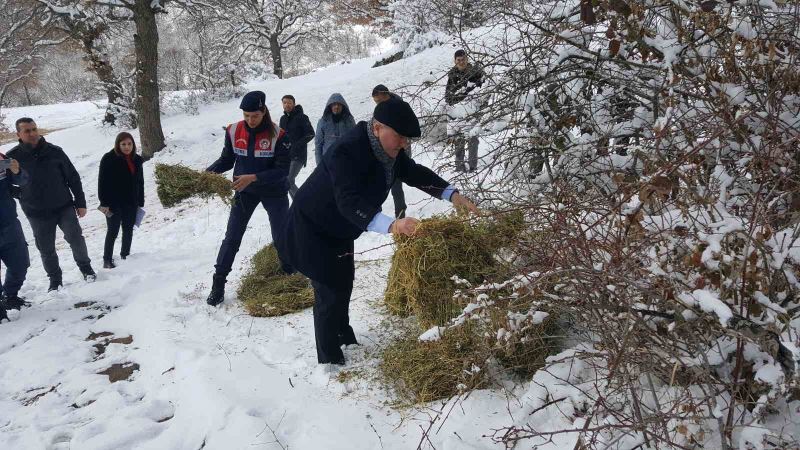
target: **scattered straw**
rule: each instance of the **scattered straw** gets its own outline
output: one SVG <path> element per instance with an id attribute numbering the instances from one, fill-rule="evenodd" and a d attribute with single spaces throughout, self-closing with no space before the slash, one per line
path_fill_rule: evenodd
<path id="1" fill-rule="evenodd" d="M 159 199 L 164 207 L 172 207 L 184 200 L 192 197 L 209 198 L 216 195 L 228 204 L 232 196 L 232 185 L 230 181 L 221 175 L 203 171 L 197 171 L 182 165 L 155 164 L 155 177 L 157 185 L 157 192 Z"/>
<path id="2" fill-rule="evenodd" d="M 460 328 L 444 334 L 439 341 L 423 342 L 418 340 L 419 333 L 412 331 L 383 350 L 380 368 L 384 378 L 400 398 L 410 404 L 425 403 L 454 396 L 464 392 L 484 386 L 488 380 L 485 369 L 487 357 L 483 347 L 472 331 L 467 328 Z"/>
<path id="3" fill-rule="evenodd" d="M 314 305 L 314 294 L 307 279 L 301 274 L 288 275 L 283 272 L 277 252 L 272 243 L 255 254 L 252 259 L 250 271 L 244 276 L 238 291 L 238 297 L 243 303 L 245 308 L 252 316 L 261 317 L 270 317 L 283 315 L 299 311 Z"/>

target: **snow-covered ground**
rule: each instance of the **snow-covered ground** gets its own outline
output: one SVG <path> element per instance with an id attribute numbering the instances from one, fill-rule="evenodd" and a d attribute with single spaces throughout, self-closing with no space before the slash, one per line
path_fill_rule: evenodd
<path id="1" fill-rule="evenodd" d="M 251 318 L 237 302 L 234 294 L 248 258 L 271 240 L 266 212 L 260 210 L 253 216 L 229 281 L 226 301 L 218 310 L 205 305 L 216 253 L 224 233 L 229 210 L 221 201 L 190 201 L 172 209 L 164 209 L 156 198 L 153 162 L 181 163 L 203 169 L 218 156 L 223 144 L 222 126 L 241 118 L 237 100 L 201 107 L 199 115 L 171 115 L 162 120 L 169 147 L 145 166 L 147 218 L 134 235 L 133 254 L 113 270 L 101 270 L 105 220 L 97 208 L 97 172 L 101 155 L 112 147 L 116 131 L 98 126 L 103 111 L 88 103 L 43 106 L 5 110 L 9 124 L 22 115 L 33 117 L 41 128 L 58 129 L 46 138 L 66 150 L 81 174 L 91 213 L 81 221 L 98 278 L 94 284 L 84 284 L 59 231 L 58 246 L 66 286 L 59 292 L 47 294 L 47 280 L 26 219 L 20 215 L 31 250 L 31 268 L 21 294 L 34 304 L 0 326 L 0 449 L 244 449 L 248 448 L 339 449 L 416 448 L 425 433 L 436 449 L 495 448 L 485 435 L 514 421 L 510 414 L 518 409 L 518 401 L 507 393 L 479 391 L 451 411 L 450 405 L 434 405 L 422 411 L 392 408 L 392 398 L 375 379 L 378 349 L 387 342 L 381 300 L 391 252 L 391 238 L 366 233 L 357 243 L 357 277 L 350 319 L 362 346 L 347 350 L 348 368 L 355 376 L 343 383 L 316 364 L 311 310 L 279 318 Z M 275 122 L 281 113 L 280 99 L 283 94 L 294 94 L 315 125 L 331 92 L 342 92 L 357 119 L 368 117 L 373 107 L 369 91 L 380 82 L 392 88 L 441 76 L 451 63 L 452 48 L 440 47 L 382 68 L 370 69 L 373 59 L 331 66 L 302 77 L 256 83 L 249 88 L 265 90 Z M 450 205 L 406 188 L 411 215 L 421 217 L 446 210 Z M 139 367 L 127 380 L 113 382 L 102 372 L 116 364 Z M 438 410 L 450 415 L 443 427 L 427 427 Z M 443 161 L 440 155 L 420 155 L 416 159 L 435 166 Z M 299 180 L 304 180 L 314 168 L 312 155 Z M 383 208 L 393 211 L 391 196 Z"/>

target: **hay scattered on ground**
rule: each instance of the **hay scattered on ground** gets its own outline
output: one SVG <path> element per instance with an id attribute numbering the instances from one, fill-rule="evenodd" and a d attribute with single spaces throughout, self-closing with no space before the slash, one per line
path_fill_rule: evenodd
<path id="1" fill-rule="evenodd" d="M 415 315 L 419 328 L 412 326 L 403 336 L 384 349 L 380 367 L 383 377 L 405 404 L 418 404 L 451 397 L 475 389 L 491 386 L 497 373 L 529 379 L 535 371 L 543 367 L 548 356 L 557 352 L 560 333 L 554 316 L 531 310 L 530 297 L 516 295 L 511 288 L 493 293 L 492 300 L 474 311 L 476 315 L 457 326 L 452 326 L 451 320 L 462 313 L 468 299 L 452 299 L 457 287 L 451 276 L 468 280 L 472 285 L 507 280 L 513 270 L 495 256 L 506 253 L 510 243 L 522 237 L 525 225 L 522 213 L 508 213 L 470 221 L 458 216 L 436 217 L 422 221 L 419 235 L 412 238 L 399 238 L 390 271 L 385 300 L 390 311 L 403 316 Z M 446 326 L 440 338 L 431 342 L 419 341 L 419 335 L 431 326 Z"/>
<path id="2" fill-rule="evenodd" d="M 223 176 L 208 172 L 195 170 L 182 165 L 155 164 L 155 178 L 157 185 L 157 192 L 159 199 L 164 207 L 172 207 L 184 200 L 193 197 L 208 198 L 217 196 L 227 203 L 229 203 L 233 195 L 231 182 Z"/>
<path id="3" fill-rule="evenodd" d="M 419 334 L 413 330 L 384 349 L 380 366 L 384 378 L 402 400 L 409 404 L 418 404 L 451 397 L 470 390 L 482 387 L 488 382 L 486 369 L 487 356 L 482 345 L 471 330 L 465 328 L 444 334 L 440 340 L 429 342 L 418 341 Z"/>
<path id="4" fill-rule="evenodd" d="M 314 294 L 309 282 L 302 274 L 287 275 L 282 269 L 274 244 L 269 244 L 253 256 L 250 270 L 243 278 L 238 291 L 238 297 L 250 315 L 258 317 L 270 317 L 283 315 L 303 310 L 314 305 Z"/>
<path id="5" fill-rule="evenodd" d="M 533 320 L 531 316 L 526 319 L 510 318 L 508 305 L 499 304 L 490 308 L 490 321 L 469 321 L 460 326 L 445 329 L 438 341 L 419 341 L 420 333 L 413 327 L 383 350 L 380 368 L 384 380 L 392 387 L 403 404 L 413 405 L 451 397 L 475 389 L 490 387 L 497 381 L 492 375 L 505 374 L 504 381 L 509 376 L 528 381 L 534 373 L 544 366 L 547 357 L 558 352 L 561 336 L 556 318 L 551 315 L 541 321 Z M 514 321 L 517 328 L 513 334 L 504 331 L 512 328 L 509 321 Z"/>
<path id="6" fill-rule="evenodd" d="M 521 213 L 513 213 L 475 220 L 470 220 L 457 216 L 436 216 L 422 221 L 415 237 L 398 237 L 396 251 L 393 256 L 384 299 L 390 312 L 402 316 L 415 315 L 423 329 L 436 325 L 442 326 L 460 313 L 464 305 L 452 298 L 456 285 L 451 278 L 455 275 L 476 285 L 499 275 L 507 269 L 494 258 L 495 253 L 506 245 L 520 232 L 524 224 Z"/>

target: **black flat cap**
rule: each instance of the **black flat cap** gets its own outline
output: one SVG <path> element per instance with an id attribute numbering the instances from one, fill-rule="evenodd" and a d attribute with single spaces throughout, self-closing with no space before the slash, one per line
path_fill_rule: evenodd
<path id="1" fill-rule="evenodd" d="M 373 116 L 375 120 L 393 129 L 402 136 L 410 138 L 421 137 L 421 131 L 419 121 L 416 115 L 409 104 L 398 97 L 393 97 L 386 101 L 379 103 L 375 108 Z"/>

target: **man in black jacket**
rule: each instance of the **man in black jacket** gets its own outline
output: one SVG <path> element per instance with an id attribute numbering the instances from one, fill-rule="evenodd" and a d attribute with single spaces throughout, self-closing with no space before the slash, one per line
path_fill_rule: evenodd
<path id="1" fill-rule="evenodd" d="M 212 306 L 217 306 L 224 301 L 224 287 L 250 218 L 260 203 L 267 212 L 273 240 L 276 244 L 280 241 L 289 206 L 287 177 L 290 163 L 289 149 L 282 144 L 286 134 L 272 122 L 269 111 L 265 104 L 266 95 L 260 91 L 252 91 L 245 95 L 240 104 L 244 120 L 229 125 L 226 132 L 224 148 L 219 158 L 205 170 L 215 173 L 223 173 L 233 168 L 233 187 L 235 191 L 224 239 L 220 247 L 216 262 L 211 291 L 206 302 Z"/>
<path id="2" fill-rule="evenodd" d="M 304 114 L 303 109 L 301 105 L 296 105 L 296 99 L 291 95 L 285 95 L 282 99 L 282 103 L 284 114 L 280 120 L 280 128 L 284 130 L 287 134 L 286 143 L 290 148 L 291 162 L 287 179 L 289 190 L 289 194 L 293 199 L 298 189 L 295 180 L 300 171 L 307 164 L 307 145 L 315 136 L 314 130 L 307 115 Z"/>
<path id="3" fill-rule="evenodd" d="M 86 202 L 81 182 L 80 176 L 68 157 L 61 148 L 47 142 L 39 134 L 35 122 L 29 118 L 21 118 L 16 121 L 16 128 L 19 144 L 8 152 L 8 157 L 19 161 L 21 167 L 27 171 L 30 177 L 30 183 L 20 189 L 20 204 L 32 228 L 36 244 L 41 256 L 44 268 L 50 280 L 49 291 L 56 290 L 62 285 L 62 273 L 55 247 L 56 227 L 60 228 L 71 248 L 75 260 L 86 281 L 94 281 L 96 276 L 91 264 L 86 245 L 78 219 L 86 215 Z"/>
<path id="4" fill-rule="evenodd" d="M 392 186 L 391 193 L 395 208 L 395 218 L 405 218 L 407 207 L 401 180 L 397 179 Z M 393 99 L 398 99 L 399 97 L 393 93 L 383 84 L 379 84 L 374 87 L 371 94 L 372 99 L 376 104 Z M 410 145 L 404 149 L 405 153 L 410 157 L 412 156 Z"/>
<path id="5" fill-rule="evenodd" d="M 0 153 L 0 260 L 5 266 L 6 274 L 4 283 L 0 285 L 0 292 L 2 296 L 0 300 L 0 322 L 4 319 L 8 319 L 6 309 L 18 309 L 30 305 L 17 295 L 25 279 L 30 264 L 27 243 L 20 223 L 17 217 L 16 204 L 12 196 L 12 188 L 24 186 L 29 182 L 28 173 L 20 168 L 18 161 L 11 159 Z"/>
<path id="6" fill-rule="evenodd" d="M 401 99 L 391 99 L 376 106 L 371 122 L 361 122 L 337 141 L 298 192 L 290 210 L 283 238 L 277 245 L 281 259 L 311 279 L 315 294 L 314 319 L 318 363 L 344 364 L 344 357 L 340 345 L 357 344 L 353 330 L 349 324 L 349 304 L 355 272 L 353 249 L 355 239 L 365 231 L 411 235 L 415 232 L 419 221 L 414 218 L 394 219 L 381 213 L 381 208 L 394 181 L 398 179 L 435 197 L 451 201 L 455 206 L 477 212 L 477 208 L 444 180 L 427 168 L 416 163 L 402 150 L 409 145 L 409 138 L 420 136 L 419 122 L 411 107 Z"/>
<path id="7" fill-rule="evenodd" d="M 484 75 L 483 70 L 469 63 L 467 53 L 463 50 L 457 50 L 454 55 L 455 65 L 448 73 L 448 78 L 445 93 L 445 100 L 448 105 L 452 106 L 464 101 L 475 88 L 482 86 Z M 456 170 L 473 172 L 477 169 L 478 161 L 478 149 L 479 141 L 477 136 L 466 138 L 463 132 L 458 132 L 453 137 L 455 148 L 455 156 Z M 468 167 L 464 162 L 465 147 L 468 147 Z"/>

